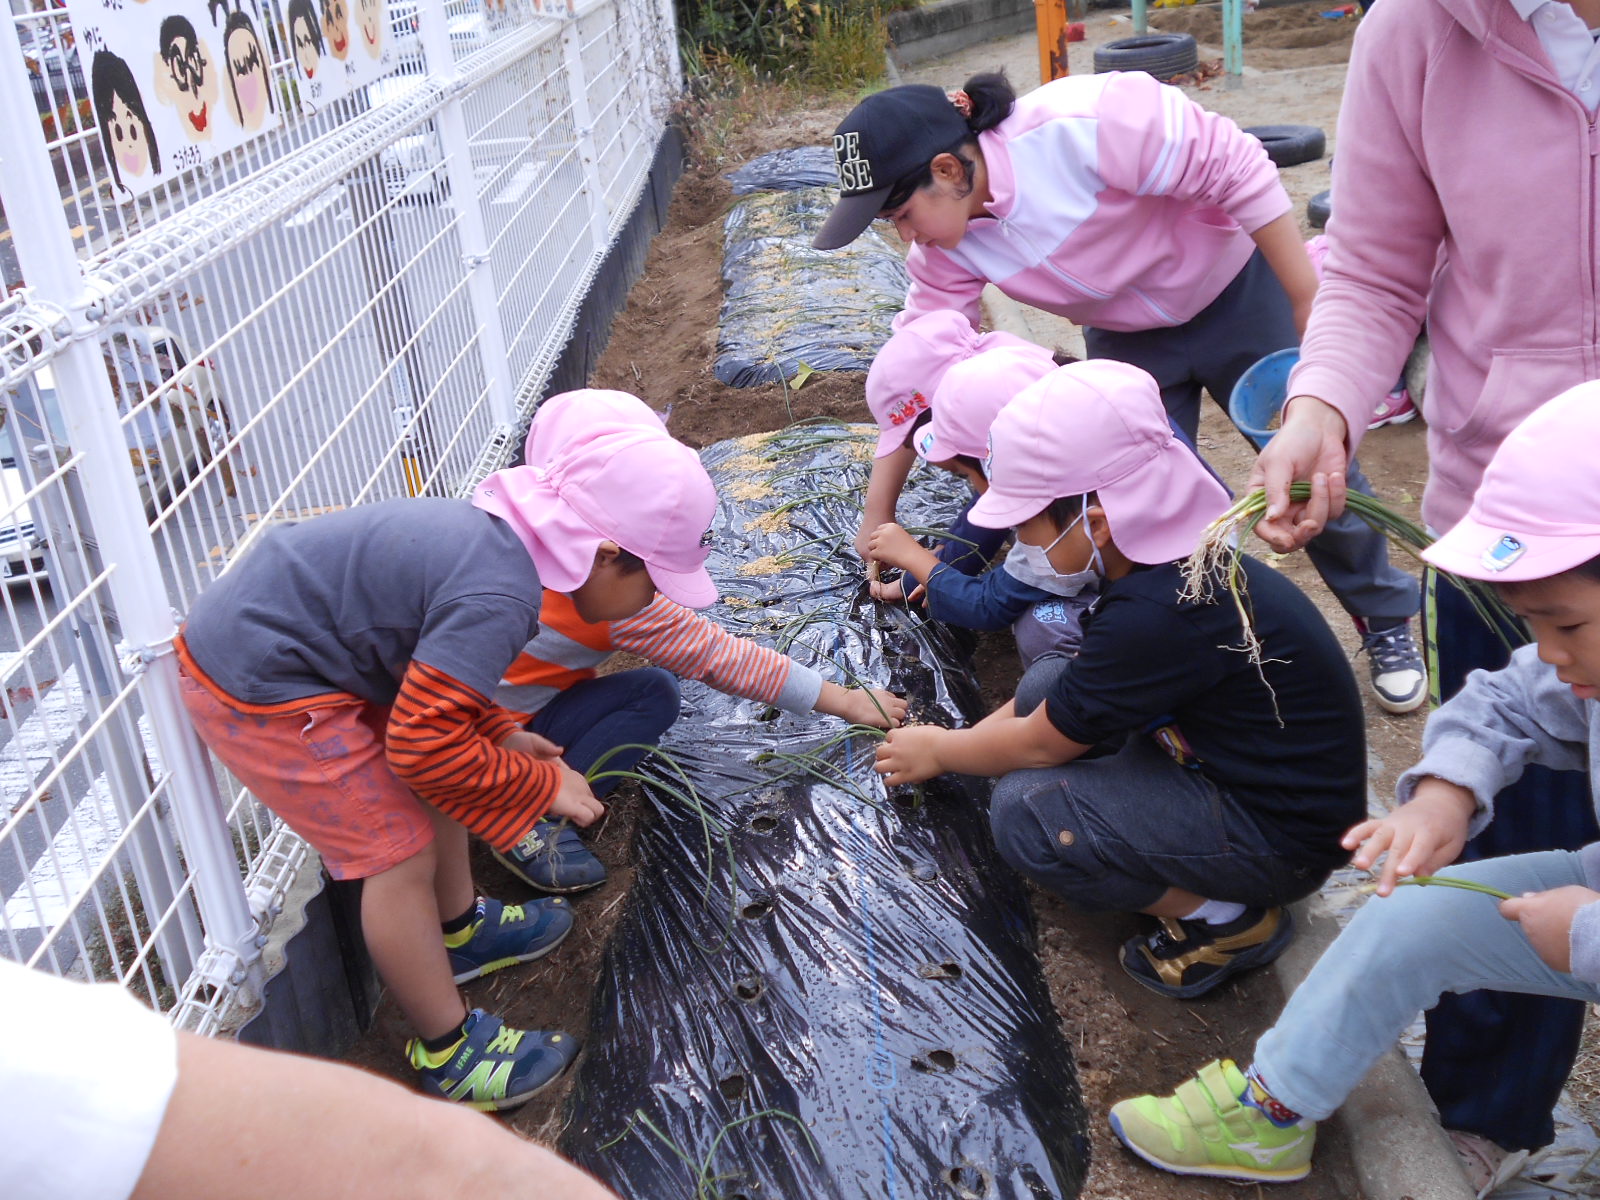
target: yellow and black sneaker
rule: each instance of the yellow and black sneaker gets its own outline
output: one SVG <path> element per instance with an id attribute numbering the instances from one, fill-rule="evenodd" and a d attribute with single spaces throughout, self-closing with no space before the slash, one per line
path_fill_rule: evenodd
<path id="1" fill-rule="evenodd" d="M 405 1051 L 424 1092 L 483 1111 L 500 1111 L 518 1106 L 555 1081 L 575 1060 L 579 1047 L 575 1037 L 559 1031 L 526 1031 L 506 1027 L 500 1018 L 476 1008 L 467 1015 L 459 1041 L 436 1054 L 430 1054 L 419 1038 L 409 1040 Z"/>
<path id="2" fill-rule="evenodd" d="M 1178 918 L 1161 918 L 1153 933 L 1134 937 L 1123 945 L 1120 958 L 1126 972 L 1145 987 L 1169 997 L 1188 999 L 1207 993 L 1237 972 L 1267 964 L 1280 955 L 1293 939 L 1293 920 L 1287 907 L 1249 908 L 1233 921 L 1221 924 Z"/>

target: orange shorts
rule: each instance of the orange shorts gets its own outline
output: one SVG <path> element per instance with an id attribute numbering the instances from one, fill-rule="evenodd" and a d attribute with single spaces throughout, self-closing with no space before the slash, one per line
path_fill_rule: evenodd
<path id="1" fill-rule="evenodd" d="M 268 716 L 242 712 L 225 704 L 186 672 L 180 672 L 182 699 L 201 737 L 214 754 L 249 790 L 320 854 L 328 871 L 336 879 L 362 879 L 395 867 L 431 844 L 434 834 L 429 808 L 388 768 L 384 738 L 389 710 L 352 697 L 293 714 Z"/>

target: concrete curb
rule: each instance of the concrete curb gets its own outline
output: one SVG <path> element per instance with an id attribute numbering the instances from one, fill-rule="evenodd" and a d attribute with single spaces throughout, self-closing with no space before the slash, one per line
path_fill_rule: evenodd
<path id="1" fill-rule="evenodd" d="M 1342 1123 L 1348 1135 L 1353 1167 L 1366 1200 L 1476 1200 L 1455 1151 L 1437 1121 L 1432 1103 L 1416 1071 L 1397 1048 L 1383 1056 L 1332 1119 Z M 1322 910 L 1318 896 L 1292 906 L 1298 930 L 1295 940 L 1273 966 L 1286 1000 L 1340 932 L 1338 919 Z"/>

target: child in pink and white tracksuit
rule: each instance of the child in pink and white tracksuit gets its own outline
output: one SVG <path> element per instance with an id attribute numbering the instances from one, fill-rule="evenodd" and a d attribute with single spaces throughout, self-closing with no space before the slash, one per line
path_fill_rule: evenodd
<path id="1" fill-rule="evenodd" d="M 844 119 L 834 137 L 842 197 L 814 243 L 824 250 L 848 243 L 879 216 L 893 220 L 906 243 L 912 284 L 899 325 L 941 308 L 954 308 L 976 324 L 982 286 L 991 282 L 1011 297 L 1083 324 L 1089 355 L 1138 365 L 1156 378 L 1166 410 L 1191 442 L 1197 432 L 1201 387 L 1224 404 L 1240 374 L 1266 354 L 1296 344 L 1317 283 L 1275 171 L 1259 141 L 1142 72 L 1057 79 L 1018 99 L 1002 75 L 977 75 L 952 97 L 926 84 L 897 87 L 867 97 Z M 1389 563 L 1384 538 L 1350 515 L 1310 547 L 1314 563 L 1369 642 L 1380 704 L 1406 712 L 1425 700 L 1425 676 L 1407 625 L 1420 603 L 1415 581 Z M 1352 464 L 1349 486 L 1371 490 Z M 1405 670 L 1396 671 L 1389 657 L 1407 649 Z"/>

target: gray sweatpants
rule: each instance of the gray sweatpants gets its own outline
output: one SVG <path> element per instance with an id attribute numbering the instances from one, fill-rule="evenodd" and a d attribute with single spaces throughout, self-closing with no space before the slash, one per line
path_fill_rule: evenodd
<path id="1" fill-rule="evenodd" d="M 1291 303 L 1259 249 L 1219 297 L 1184 325 L 1132 332 L 1084 328 L 1088 356 L 1126 362 L 1146 370 L 1158 381 L 1169 417 L 1194 442 L 1197 436 L 1202 387 L 1225 408 L 1240 375 L 1266 355 L 1298 344 Z M 1307 553 L 1327 585 L 1348 613 L 1385 627 L 1416 614 L 1421 604 L 1418 582 L 1389 562 L 1386 538 L 1348 510 L 1308 544 Z M 1347 489 L 1372 496 L 1372 488 L 1354 459 L 1347 473 Z"/>

